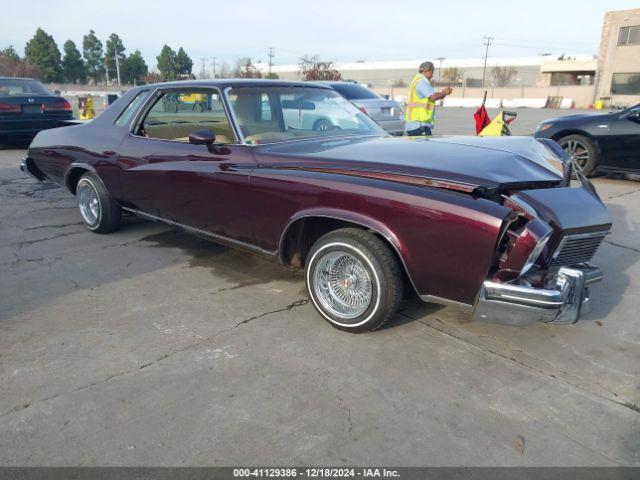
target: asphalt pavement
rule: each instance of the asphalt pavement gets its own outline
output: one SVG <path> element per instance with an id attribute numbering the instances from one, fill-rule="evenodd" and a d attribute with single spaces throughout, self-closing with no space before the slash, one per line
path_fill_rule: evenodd
<path id="1" fill-rule="evenodd" d="M 381 331 L 357 335 L 335 330 L 309 304 L 300 272 L 129 216 L 120 231 L 107 235 L 90 234 L 81 224 L 74 197 L 55 185 L 35 182 L 17 169 L 24 150 L 0 150 L 0 465 L 392 465 L 396 466 L 493 465 L 640 465 L 640 234 L 640 182 L 600 177 L 594 181 L 614 220 L 613 232 L 605 241 L 593 262 L 604 270 L 605 280 L 592 289 L 592 308 L 578 324 L 566 326 L 533 325 L 519 328 L 471 322 L 467 311 L 406 299 L 391 325 Z M 467 132 L 469 108 L 438 111 L 439 133 Z M 524 129 L 553 111 L 528 111 L 517 118 Z"/>

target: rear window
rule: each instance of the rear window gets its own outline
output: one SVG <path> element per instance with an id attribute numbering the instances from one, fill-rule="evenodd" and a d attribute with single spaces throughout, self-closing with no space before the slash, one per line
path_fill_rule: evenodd
<path id="1" fill-rule="evenodd" d="M 350 100 L 365 99 L 375 99 L 379 98 L 375 93 L 367 89 L 356 84 L 348 83 L 342 84 L 333 84 L 331 85 L 334 90 L 338 91 L 341 95 Z"/>
<path id="2" fill-rule="evenodd" d="M 52 95 L 43 84 L 38 81 L 29 79 L 0 78 L 0 96 L 13 96 L 37 94 L 48 95 Z"/>

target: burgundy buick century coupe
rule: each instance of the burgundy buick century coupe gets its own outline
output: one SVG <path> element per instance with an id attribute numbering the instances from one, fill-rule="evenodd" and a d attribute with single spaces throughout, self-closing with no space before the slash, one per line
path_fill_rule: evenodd
<path id="1" fill-rule="evenodd" d="M 601 270 L 588 264 L 611 226 L 611 218 L 590 182 L 572 168 L 572 162 L 554 141 L 524 137 L 395 138 L 329 87 L 311 83 L 253 80 L 218 80 L 154 84 L 131 89 L 91 123 L 39 132 L 20 167 L 37 179 L 55 181 L 77 196 L 80 215 L 89 230 L 103 234 L 117 229 L 123 212 L 170 225 L 215 241 L 256 252 L 303 269 L 311 301 L 321 315 L 339 329 L 358 332 L 379 328 L 393 316 L 402 298 L 405 285 L 426 301 L 470 307 L 475 319 L 519 326 L 539 321 L 557 324 L 575 322 L 589 299 L 589 286 L 602 278 Z"/>

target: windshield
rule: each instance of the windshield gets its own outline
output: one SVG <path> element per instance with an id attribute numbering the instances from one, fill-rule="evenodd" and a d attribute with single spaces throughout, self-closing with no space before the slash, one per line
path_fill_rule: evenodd
<path id="1" fill-rule="evenodd" d="M 0 78 L 0 96 L 8 96 L 29 95 L 34 94 L 51 95 L 44 85 L 38 81 L 30 79 Z"/>
<path id="2" fill-rule="evenodd" d="M 333 90 L 313 87 L 236 87 L 229 90 L 229 98 L 233 111 L 246 142 L 250 144 L 272 143 L 304 138 L 323 137 L 330 137 L 342 135 L 368 135 L 387 136 L 386 132 L 372 120 L 353 105 Z"/>

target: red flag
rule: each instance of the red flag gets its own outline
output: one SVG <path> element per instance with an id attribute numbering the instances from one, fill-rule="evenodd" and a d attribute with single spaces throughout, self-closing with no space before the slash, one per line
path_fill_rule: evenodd
<path id="1" fill-rule="evenodd" d="M 492 121 L 488 114 L 485 107 L 484 101 L 474 114 L 475 123 L 476 129 L 476 134 L 478 134 Z"/>

